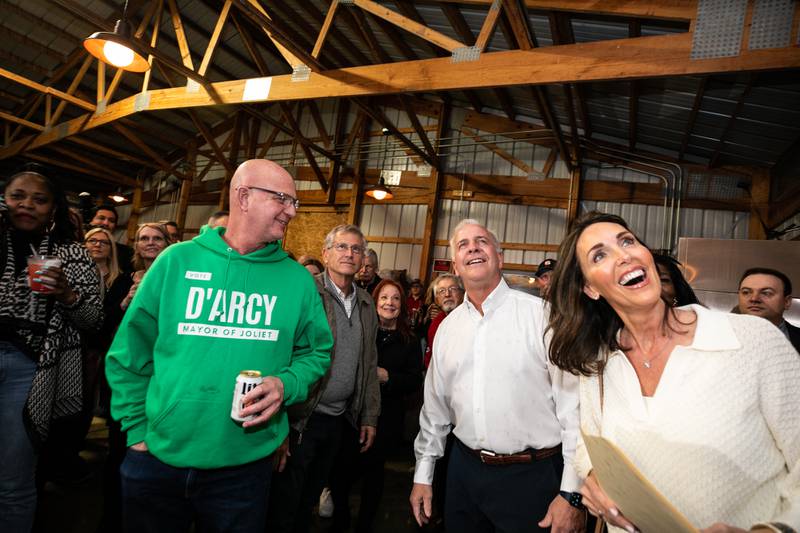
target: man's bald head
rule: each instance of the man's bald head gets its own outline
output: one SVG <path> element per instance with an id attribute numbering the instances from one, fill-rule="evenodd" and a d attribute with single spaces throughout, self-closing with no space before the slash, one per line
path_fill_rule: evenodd
<path id="1" fill-rule="evenodd" d="M 256 180 L 265 183 L 275 181 L 281 182 L 294 188 L 294 181 L 292 177 L 283 167 L 272 161 L 264 159 L 252 159 L 244 162 L 239 165 L 232 178 L 230 185 L 230 198 L 233 198 L 237 188 L 243 185 L 257 185 Z M 265 184 L 265 187 L 272 188 Z"/>
<path id="2" fill-rule="evenodd" d="M 265 243 L 283 239 L 288 222 L 296 215 L 296 190 L 292 176 L 279 165 L 272 161 L 261 159 L 254 159 L 243 162 L 236 170 L 230 184 L 230 213 L 227 234 L 228 238 L 236 239 L 241 238 L 249 242 Z"/>

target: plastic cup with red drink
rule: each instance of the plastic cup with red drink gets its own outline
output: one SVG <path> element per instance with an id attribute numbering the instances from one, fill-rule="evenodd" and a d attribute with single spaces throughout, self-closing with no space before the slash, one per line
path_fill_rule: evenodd
<path id="1" fill-rule="evenodd" d="M 27 257 L 28 274 L 29 284 L 32 291 L 42 293 L 52 292 L 53 289 L 39 280 L 42 274 L 36 273 L 48 268 L 60 268 L 62 264 L 62 260 L 56 256 L 42 255 L 36 255 Z"/>

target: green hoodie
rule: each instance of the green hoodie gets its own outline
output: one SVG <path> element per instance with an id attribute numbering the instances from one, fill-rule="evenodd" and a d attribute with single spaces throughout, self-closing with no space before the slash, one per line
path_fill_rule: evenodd
<path id="1" fill-rule="evenodd" d="M 288 432 L 287 416 L 283 408 L 262 427 L 244 429 L 230 418 L 235 379 L 241 370 L 259 370 L 263 376 L 277 376 L 284 383 L 284 406 L 305 401 L 310 386 L 328 370 L 333 338 L 313 280 L 305 268 L 289 258 L 277 241 L 247 255 L 240 255 L 222 239 L 225 227 L 206 231 L 192 240 L 170 246 L 157 258 L 140 284 L 106 358 L 106 372 L 112 391 L 111 412 L 128 434 L 128 445 L 145 441 L 151 453 L 164 462 L 175 467 L 214 468 L 239 465 L 266 457 L 281 444 Z"/>

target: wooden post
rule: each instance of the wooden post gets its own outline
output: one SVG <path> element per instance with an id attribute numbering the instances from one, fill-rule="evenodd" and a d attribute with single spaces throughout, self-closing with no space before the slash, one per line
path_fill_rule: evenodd
<path id="1" fill-rule="evenodd" d="M 445 161 L 443 154 L 439 154 L 437 159 L 441 168 L 433 168 L 431 172 L 431 185 L 429 195 L 422 250 L 420 260 L 420 270 L 419 277 L 424 287 L 428 284 L 429 274 L 433 260 L 433 248 L 435 244 L 435 232 L 438 221 L 439 207 L 439 201 L 445 176 Z M 449 126 L 450 112 L 450 105 L 444 102 L 440 108 L 439 118 L 436 136 L 436 151 L 439 152 L 440 141 Z"/>
<path id="2" fill-rule="evenodd" d="M 363 147 L 364 143 L 368 141 L 370 133 L 370 120 L 364 115 L 364 119 L 361 123 L 362 130 L 360 135 L 358 152 L 356 152 L 357 162 L 354 169 L 353 186 L 351 190 L 351 194 L 350 203 L 348 211 L 348 224 L 357 224 L 360 216 L 362 201 L 364 178 L 366 171 L 367 160 L 361 158 L 360 152 Z M 360 122 L 356 121 L 356 126 Z"/>
<path id="3" fill-rule="evenodd" d="M 579 166 L 574 166 L 570 174 L 570 178 L 569 195 L 567 201 L 566 231 L 569 231 L 570 226 L 577 217 L 580 202 L 581 174 L 581 170 Z"/>
<path id="4" fill-rule="evenodd" d="M 141 171 L 140 174 L 137 178 L 137 183 L 134 189 L 134 193 L 131 212 L 127 225 L 127 230 L 126 243 L 132 243 L 135 237 L 136 231 L 138 227 L 139 219 L 142 208 L 142 194 L 143 180 L 142 175 Z"/>
<path id="5" fill-rule="evenodd" d="M 770 174 L 768 169 L 763 168 L 753 169 L 750 192 L 751 200 L 751 204 L 748 235 L 748 239 L 757 239 L 761 240 L 766 239 L 766 229 L 765 224 L 767 223 L 769 211 L 770 187 Z"/>
<path id="6" fill-rule="evenodd" d="M 176 219 L 179 230 L 182 234 L 184 230 L 189 201 L 193 184 L 193 180 L 196 173 L 196 162 L 197 148 L 195 140 L 191 140 L 187 143 L 186 164 L 187 162 L 186 178 L 182 181 Z"/>

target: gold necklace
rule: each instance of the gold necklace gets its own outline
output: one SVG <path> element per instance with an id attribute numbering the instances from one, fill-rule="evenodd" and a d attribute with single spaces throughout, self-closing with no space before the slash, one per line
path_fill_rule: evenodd
<path id="1" fill-rule="evenodd" d="M 646 369 L 650 369 L 652 366 L 652 362 L 658 358 L 665 353 L 666 348 L 669 344 L 669 337 L 667 334 L 666 339 L 667 339 L 655 356 L 650 357 L 650 359 L 643 360 L 642 364 Z M 632 338 L 639 348 L 642 353 L 644 353 L 644 351 L 641 347 L 638 342 L 637 343 L 633 337 Z"/>

